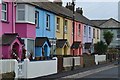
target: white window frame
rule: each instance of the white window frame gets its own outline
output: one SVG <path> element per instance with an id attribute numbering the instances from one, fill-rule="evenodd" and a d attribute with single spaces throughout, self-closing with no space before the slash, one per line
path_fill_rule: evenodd
<path id="1" fill-rule="evenodd" d="M 67 33 L 67 32 L 68 20 L 63 20 L 65 21 L 64 28 L 64 33 L 68 34 Z"/>
<path id="2" fill-rule="evenodd" d="M 80 34 L 81 24 L 79 24 L 78 27 L 78 34 L 80 37 Z"/>
<path id="3" fill-rule="evenodd" d="M 60 29 L 60 18 L 57 17 L 56 24 L 56 31 L 59 31 Z"/>
<path id="4" fill-rule="evenodd" d="M 50 30 L 50 15 L 48 14 L 46 14 L 46 29 L 49 30 Z"/>
<path id="5" fill-rule="evenodd" d="M 7 3 L 3 2 L 2 5 L 5 4 L 6 6 L 6 10 L 1 10 L 2 14 L 1 13 L 1 20 L 3 21 L 7 21 L 8 17 L 7 19 Z M 4 12 L 6 15 L 6 19 L 3 19 L 2 15 Z"/>
<path id="6" fill-rule="evenodd" d="M 89 27 L 89 38 L 91 38 L 91 27 Z"/>
<path id="7" fill-rule="evenodd" d="M 34 20 L 33 20 L 34 22 L 29 21 L 29 16 L 28 15 L 29 14 L 28 8 L 29 8 L 29 6 L 32 6 L 32 5 L 29 5 L 29 4 L 24 4 L 25 5 L 25 8 L 24 9 L 18 9 L 18 8 L 16 8 L 16 21 L 17 23 L 31 23 L 31 24 L 35 24 L 35 16 L 34 16 Z M 18 12 L 19 10 L 23 10 L 25 12 L 25 20 L 18 20 Z M 33 6 L 34 7 L 34 13 L 35 13 L 35 7 Z M 18 4 L 19 5 L 19 4 Z M 34 14 L 35 15 L 35 14 Z"/>
<path id="8" fill-rule="evenodd" d="M 99 30 L 97 28 L 97 39 L 99 39 Z"/>
<path id="9" fill-rule="evenodd" d="M 35 15 L 38 15 L 36 16 L 35 16 L 35 20 L 36 28 L 39 28 L 39 11 L 35 11 Z"/>

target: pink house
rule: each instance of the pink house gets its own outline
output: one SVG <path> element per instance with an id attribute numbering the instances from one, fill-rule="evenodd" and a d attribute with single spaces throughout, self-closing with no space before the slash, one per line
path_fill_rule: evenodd
<path id="1" fill-rule="evenodd" d="M 83 30 L 83 24 L 82 24 L 79 22 L 75 21 L 75 22 L 74 26 L 75 24 L 74 28 L 75 32 L 74 30 L 74 43 L 72 38 L 72 41 L 73 43 L 71 47 L 71 52 L 72 54 L 74 49 L 74 55 L 82 55 L 82 44 Z"/>
<path id="2" fill-rule="evenodd" d="M 17 43 L 16 45 L 20 44 L 18 45 L 20 46 L 16 48 L 20 48 L 18 50 L 19 55 L 18 53 L 19 56 L 21 54 L 21 50 L 19 50 L 23 48 L 22 47 L 19 40 L 18 41 L 18 36 L 20 37 L 21 37 L 21 38 L 25 45 L 26 50 L 32 54 L 34 55 L 35 49 L 34 51 L 35 43 L 34 45 L 35 37 L 36 37 L 35 34 L 36 33 L 35 30 L 36 32 L 35 27 L 35 7 L 29 4 L 20 3 L 20 4 L 18 3 L 16 4 L 12 2 L 8 2 L 3 0 L 2 4 L 0 4 L 0 9 L 2 9 L 2 15 L 0 25 L 1 25 L 0 28 L 1 32 L 0 30 L 0 36 L 5 35 L 5 33 L 9 33 L 9 34 L 14 35 L 14 33 L 18 33 L 18 35 L 17 37 L 16 35 L 16 39 L 14 39 L 10 45 L 6 47 L 6 46 L 3 47 L 2 45 L 2 49 L 3 57 L 6 58 L 10 58 L 10 55 L 5 55 L 7 54 L 11 54 L 10 53 L 6 53 L 5 50 L 5 49 L 9 50 L 7 49 L 12 49 L 11 46 L 13 46 L 15 40 L 15 43 Z M 28 14 L 31 13 L 33 14 Z M 8 36 L 10 35 L 6 35 Z"/>

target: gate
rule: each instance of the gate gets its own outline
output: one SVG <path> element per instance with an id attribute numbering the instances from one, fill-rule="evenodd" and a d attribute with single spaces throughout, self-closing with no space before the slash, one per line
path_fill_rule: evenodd
<path id="1" fill-rule="evenodd" d="M 23 74 L 24 70 L 23 67 L 24 69 L 23 63 L 22 61 L 22 63 L 18 63 L 18 78 L 24 78 L 24 72 Z"/>

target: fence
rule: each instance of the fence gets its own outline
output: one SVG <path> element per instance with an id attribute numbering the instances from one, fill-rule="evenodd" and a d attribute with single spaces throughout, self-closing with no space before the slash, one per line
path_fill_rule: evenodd
<path id="1" fill-rule="evenodd" d="M 15 74 L 15 78 L 32 78 L 44 76 L 52 74 L 57 73 L 57 58 L 55 57 L 54 59 L 50 60 L 36 61 L 30 61 L 27 59 L 26 58 L 23 62 L 19 63 L 15 60 L 14 59 L 12 60 L 13 59 L 5 60 L 0 60 L 0 74 L 9 72 L 13 72 L 14 70 Z"/>
<path id="2" fill-rule="evenodd" d="M 95 62 L 97 66 L 99 62 L 103 62 L 106 61 L 106 55 L 95 55 Z"/>

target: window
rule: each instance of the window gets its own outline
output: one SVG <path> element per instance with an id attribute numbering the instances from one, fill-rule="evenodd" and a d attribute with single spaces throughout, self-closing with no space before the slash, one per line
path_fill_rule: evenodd
<path id="1" fill-rule="evenodd" d="M 67 33 L 67 24 L 68 26 L 67 20 L 63 20 L 65 21 L 64 28 L 64 33 Z"/>
<path id="2" fill-rule="evenodd" d="M 80 37 L 80 29 L 81 25 L 79 23 L 78 30 L 78 34 Z"/>
<path id="3" fill-rule="evenodd" d="M 35 20 L 36 28 L 39 28 L 39 12 L 37 11 L 35 11 Z"/>
<path id="4" fill-rule="evenodd" d="M 95 38 L 95 29 L 93 29 L 93 38 Z"/>
<path id="5" fill-rule="evenodd" d="M 46 17 L 46 29 L 49 30 L 50 30 L 50 15 L 47 14 Z"/>
<path id="6" fill-rule="evenodd" d="M 16 12 L 17 10 L 16 14 L 17 12 L 16 19 L 17 21 L 15 22 L 22 22 L 23 23 L 24 22 L 31 23 L 35 24 L 35 7 L 31 5 L 27 4 L 17 4 Z"/>
<path id="7" fill-rule="evenodd" d="M 91 37 L 91 27 L 89 27 L 89 37 Z"/>
<path id="8" fill-rule="evenodd" d="M 86 26 L 84 26 L 84 36 L 86 36 Z"/>
<path id="9" fill-rule="evenodd" d="M 56 22 L 57 31 L 61 30 L 60 29 L 60 18 L 57 18 L 57 24 Z"/>
<path id="10" fill-rule="evenodd" d="M 7 3 L 2 3 L 2 19 L 3 21 L 7 21 Z"/>
<path id="11" fill-rule="evenodd" d="M 25 5 L 23 4 L 18 4 L 17 7 L 17 20 L 20 21 L 25 21 Z"/>
<path id="12" fill-rule="evenodd" d="M 97 39 L 99 39 L 99 30 L 97 30 Z"/>
<path id="13" fill-rule="evenodd" d="M 117 38 L 120 38 L 120 29 L 118 29 L 117 32 Z"/>

